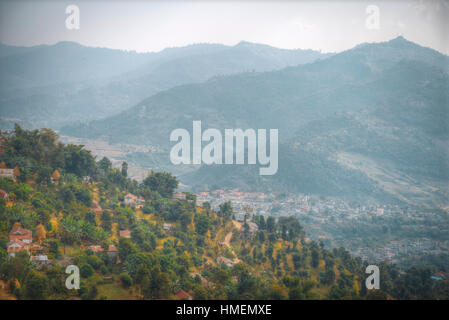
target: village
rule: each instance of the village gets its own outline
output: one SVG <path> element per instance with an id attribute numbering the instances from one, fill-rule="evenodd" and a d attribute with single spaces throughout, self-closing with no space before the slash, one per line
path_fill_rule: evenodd
<path id="1" fill-rule="evenodd" d="M 196 194 L 196 205 L 201 208 L 207 201 L 213 210 L 218 211 L 222 203 L 230 201 L 233 207 L 232 222 L 233 229 L 229 229 L 216 240 L 217 254 L 214 259 L 208 262 L 217 265 L 222 265 L 231 268 L 241 261 L 235 253 L 230 243 L 234 230 L 247 229 L 249 237 L 254 237 L 259 229 L 257 224 L 253 222 L 254 215 L 281 217 L 294 216 L 300 219 L 308 235 L 307 241 L 316 240 L 330 247 L 346 246 L 352 254 L 365 260 L 377 262 L 382 261 L 399 262 L 400 258 L 416 254 L 431 253 L 436 254 L 449 251 L 449 240 L 422 236 L 417 239 L 398 239 L 391 236 L 394 230 L 384 230 L 391 237 L 385 241 L 374 241 L 373 245 L 360 245 L 356 232 L 349 232 L 351 227 L 359 228 L 365 224 L 369 225 L 384 224 L 392 227 L 398 223 L 404 228 L 412 227 L 423 232 L 423 225 L 431 230 L 446 231 L 448 224 L 443 215 L 400 206 L 371 204 L 365 206 L 334 199 L 300 194 L 290 195 L 286 194 L 282 195 L 267 194 L 260 192 L 242 192 L 235 189 L 227 190 L 218 189 L 211 192 L 201 192 Z M 20 252 L 26 252 L 32 264 L 38 269 L 51 267 L 56 263 L 65 267 L 73 263 L 73 259 L 65 251 L 65 246 L 61 257 L 52 253 L 51 243 L 46 240 L 45 226 L 37 225 L 33 230 L 27 229 L 17 222 L 11 228 L 6 249 L 9 258 L 14 257 Z M 90 242 L 80 244 L 79 249 L 93 255 L 105 254 L 112 263 L 118 266 L 122 265 L 118 253 L 118 239 L 132 239 L 131 229 L 114 227 L 112 237 L 113 241 L 102 245 Z M 150 218 L 142 214 L 146 201 L 144 197 L 126 193 L 118 204 L 133 211 L 138 221 Z M 4 163 L 0 163 L 0 177 L 15 179 L 21 174 L 18 168 L 7 168 Z M 93 198 L 89 210 L 99 217 L 104 211 L 98 197 Z M 175 192 L 171 197 L 171 201 L 186 202 L 195 201 L 184 192 Z M 199 272 L 191 272 L 190 277 L 198 279 L 206 288 L 215 286 Z M 172 294 L 178 299 L 193 299 L 191 294 L 181 288 Z M 14 202 L 5 190 L 0 190 L 0 196 L 4 201 L 6 207 L 13 206 Z M 166 237 L 170 237 L 175 226 L 173 223 L 163 222 L 162 227 Z M 436 281 L 448 279 L 448 274 L 444 272 L 432 274 L 432 279 Z M 59 185 L 60 173 L 55 169 L 51 176 L 50 183 Z M 82 182 L 94 188 L 87 176 Z M 111 276 L 104 276 L 105 281 L 113 280 Z M 394 224 L 390 219 L 396 219 Z"/>
<path id="2" fill-rule="evenodd" d="M 29 261 L 38 270 L 47 270 L 57 264 L 66 267 L 74 263 L 73 254 L 67 254 L 65 245 L 60 253 L 58 249 L 52 248 L 52 241 L 47 238 L 47 232 L 44 226 L 40 224 L 32 230 L 23 227 L 21 223 L 16 222 L 12 227 L 8 235 L 8 241 L 5 248 L 9 259 L 15 257 L 21 252 L 25 252 L 29 257 Z M 118 266 L 123 265 L 118 256 L 119 251 L 117 247 L 118 239 L 132 239 L 132 233 L 130 229 L 121 229 L 114 227 L 113 233 L 110 239 L 116 239 L 113 244 L 102 245 L 89 243 L 81 243 L 75 251 L 78 252 L 84 251 L 90 255 L 95 255 L 106 254 L 109 261 Z M 236 257 L 230 244 L 230 240 L 232 236 L 232 230 L 223 236 L 223 241 L 217 241 L 217 246 L 224 251 L 231 253 L 232 258 L 218 255 L 213 264 L 222 265 L 231 268 L 241 260 Z M 142 211 L 146 201 L 142 196 L 137 196 L 131 193 L 127 193 L 122 200 L 122 207 L 129 208 L 137 215 L 137 222 L 149 218 L 143 216 Z M 16 182 L 17 178 L 20 174 L 18 168 L 7 168 L 3 161 L 0 165 L 0 178 L 9 178 Z M 104 210 L 97 199 L 93 199 L 89 209 L 99 220 Z M 0 189 L 0 197 L 4 202 L 7 207 L 13 207 L 15 204 L 6 191 Z M 181 288 L 172 295 L 177 299 L 184 299 L 189 300 L 193 299 L 192 295 Z M 176 202 L 193 202 L 187 198 L 186 193 L 176 192 L 172 196 L 172 200 Z M 172 231 L 175 227 L 174 223 L 163 222 L 162 229 L 167 237 L 172 236 Z M 199 273 L 193 272 L 189 275 L 193 278 L 198 278 L 206 288 L 214 285 L 210 282 Z M 58 185 L 61 177 L 56 169 L 51 175 L 50 183 Z M 254 236 L 258 229 L 258 227 L 254 222 L 248 221 L 250 236 Z M 246 218 L 238 216 L 233 222 L 234 226 L 238 229 L 242 228 L 242 223 Z M 83 183 L 91 185 L 89 177 L 84 177 Z M 104 281 L 114 281 L 111 276 L 104 276 Z M 74 248 L 70 248 L 71 253 Z"/>
<path id="3" fill-rule="evenodd" d="M 242 219 L 245 213 L 276 217 L 289 216 L 295 216 L 301 221 L 310 240 L 321 241 L 329 247 L 346 247 L 353 255 L 369 261 L 389 261 L 397 263 L 411 255 L 449 253 L 449 222 L 448 215 L 437 211 L 429 212 L 405 206 L 374 204 L 364 205 L 338 199 L 302 194 L 292 194 L 280 196 L 261 192 L 242 192 L 236 189 L 225 190 L 219 189 L 209 192 L 200 192 L 196 194 L 198 203 L 209 202 L 212 208 L 217 209 L 222 202 L 231 201 L 237 219 Z M 420 237 L 401 237 L 395 229 L 397 225 L 409 234 L 417 233 Z M 386 230 L 381 227 L 381 233 L 376 233 L 376 226 L 388 226 Z M 372 238 L 371 243 L 362 240 L 368 235 Z"/>

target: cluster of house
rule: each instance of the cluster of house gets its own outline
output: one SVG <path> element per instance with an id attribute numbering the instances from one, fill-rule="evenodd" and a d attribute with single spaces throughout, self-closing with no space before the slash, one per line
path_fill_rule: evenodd
<path id="1" fill-rule="evenodd" d="M 22 251 L 26 251 L 30 256 L 30 260 L 37 265 L 40 266 L 46 265 L 50 263 L 47 255 L 43 254 L 43 248 L 38 244 L 33 242 L 32 235 L 32 231 L 24 228 L 20 224 L 16 223 L 13 227 L 9 234 L 9 241 L 7 245 L 7 252 L 9 257 L 14 257 L 18 252 Z"/>
<path id="2" fill-rule="evenodd" d="M 126 196 L 125 194 L 124 201 L 125 205 L 131 206 L 140 209 L 138 208 L 142 208 L 145 202 L 145 200 L 144 198 L 140 196 L 138 197 L 130 193 L 129 192 Z"/>
<path id="3" fill-rule="evenodd" d="M 9 234 L 9 241 L 7 245 L 7 252 L 9 256 L 14 257 L 16 253 L 21 251 L 25 251 L 29 253 L 31 252 L 32 236 L 32 231 L 27 229 L 22 228 L 19 224 L 15 224 Z"/>
<path id="4" fill-rule="evenodd" d="M 111 260 L 115 260 L 117 258 L 118 252 L 117 247 L 116 249 L 115 245 L 109 245 L 106 252 L 109 257 Z M 87 248 L 90 250 L 95 254 L 102 252 L 106 251 L 105 250 L 102 246 L 96 245 L 92 245 Z"/>

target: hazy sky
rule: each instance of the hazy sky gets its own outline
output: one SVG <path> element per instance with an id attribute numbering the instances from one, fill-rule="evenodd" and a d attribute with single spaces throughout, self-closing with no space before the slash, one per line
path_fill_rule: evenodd
<path id="1" fill-rule="evenodd" d="M 180 46 L 196 43 L 218 43 L 233 45 L 242 40 L 266 44 L 283 48 L 308 48 L 330 52 L 338 52 L 350 48 L 359 43 L 384 41 L 400 35 L 414 42 L 437 49 L 441 52 L 449 54 L 449 42 L 447 32 L 449 28 L 449 1 L 421 1 L 417 0 L 375 1 L 356 0 L 348 1 L 206 1 L 99 1 L 28 1 L 0 1 L 0 42 L 12 45 L 22 45 L 53 44 L 59 41 L 74 41 L 89 46 L 105 47 L 140 51 L 158 51 L 167 47 Z M 80 8 L 80 30 L 67 30 L 65 23 L 67 16 L 64 9 L 72 3 Z M 379 10 L 379 29 L 368 29 L 365 21 L 373 15 L 365 11 L 369 5 L 375 5 Z"/>

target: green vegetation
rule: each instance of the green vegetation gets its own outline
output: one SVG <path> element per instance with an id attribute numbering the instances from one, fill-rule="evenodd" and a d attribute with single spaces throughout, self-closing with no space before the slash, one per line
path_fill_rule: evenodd
<path id="1" fill-rule="evenodd" d="M 0 188 L 9 193 L 10 201 L 0 200 L 0 278 L 7 284 L 7 290 L 19 299 L 172 299 L 181 288 L 197 299 L 448 299 L 448 281 L 431 281 L 432 270 L 428 268 L 412 268 L 403 272 L 389 264 L 381 264 L 381 289 L 374 293 L 365 289 L 365 268 L 368 263 L 352 257 L 345 249 L 326 250 L 323 244 L 307 240 L 300 222 L 293 217 L 277 219 L 254 216 L 251 222 L 246 218 L 242 223 L 232 220 L 233 213 L 231 203 L 224 203 L 216 213 L 206 204 L 197 207 L 195 196 L 187 193 L 186 200 L 177 201 L 170 198 L 179 183 L 170 173 L 151 172 L 142 184 L 129 179 L 125 164 L 120 168 L 113 168 L 109 160 L 104 158 L 97 162 L 82 146 L 65 145 L 58 143 L 56 134 L 48 129 L 26 131 L 16 125 L 14 131 L 2 134 L 6 140 L 4 151 L 0 156 L 7 167 L 17 167 L 20 173 L 16 180 L 0 179 Z M 19 224 L 33 232 L 33 243 L 38 244 L 51 261 L 47 266 L 31 262 L 26 252 L 20 252 L 8 259 L 6 252 L 9 231 Z M 79 290 L 68 290 L 65 286 L 65 266 L 71 264 L 80 266 L 81 286 Z M 145 200 L 143 207 L 126 204 L 130 193 Z"/>

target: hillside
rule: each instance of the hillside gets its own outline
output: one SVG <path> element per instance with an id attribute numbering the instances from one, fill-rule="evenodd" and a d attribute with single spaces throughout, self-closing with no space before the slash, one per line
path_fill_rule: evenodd
<path id="1" fill-rule="evenodd" d="M 0 82 L 0 117 L 5 118 L 0 124 L 3 128 L 12 127 L 14 121 L 20 121 L 30 127 L 39 127 L 44 126 L 58 128 L 65 124 L 110 116 L 126 109 L 154 93 L 186 83 L 202 82 L 213 76 L 237 73 L 248 71 L 267 71 L 310 62 L 328 55 L 309 50 L 284 50 L 258 44 L 242 43 L 232 47 L 215 44 L 200 44 L 176 48 L 170 48 L 154 53 L 140 53 L 102 48 L 93 48 L 70 42 L 62 42 L 51 46 L 41 46 L 25 48 L 2 45 L 0 49 L 0 67 L 2 71 Z"/>
<path id="2" fill-rule="evenodd" d="M 25 131 L 16 125 L 14 132 L 2 136 L 7 139 L 0 159 L 2 167 L 14 167 L 15 180 L 1 177 L 0 188 L 8 194 L 0 199 L 0 278 L 7 287 L 0 290 L 0 296 L 23 299 L 176 299 L 189 296 L 195 299 L 426 299 L 447 298 L 447 281 L 433 282 L 430 278 L 432 269 L 415 267 L 405 271 L 400 277 L 397 267 L 381 263 L 381 290 L 366 291 L 364 284 L 366 262 L 352 258 L 344 248 L 328 250 L 321 244 L 307 240 L 300 223 L 296 218 L 248 217 L 242 222 L 235 221 L 230 203 L 223 204 L 218 211 L 211 210 L 207 203 L 197 206 L 195 195 L 174 193 L 178 183 L 175 177 L 167 173 L 153 172 L 140 184 L 127 178 L 125 164 L 121 170 L 111 168 L 111 164 L 106 157 L 97 162 L 82 147 L 57 143 L 57 136 L 50 130 Z M 64 284 L 67 276 L 64 271 L 67 264 L 80 267 L 81 285 L 80 290 L 68 290 Z M 29 246 L 17 241 L 19 233 L 31 241 Z M 23 250 L 12 249 L 12 243 L 24 245 Z M 418 279 L 411 289 L 409 280 Z M 36 256 L 49 258 L 35 260 Z"/>
<path id="3" fill-rule="evenodd" d="M 238 166 L 224 170 L 208 166 L 182 176 L 181 180 L 192 187 L 201 188 L 213 185 L 219 178 L 223 187 L 249 187 L 263 189 L 287 189 L 310 193 L 359 199 L 373 198 L 379 200 L 436 206 L 447 205 L 448 151 L 446 147 L 449 133 L 448 128 L 449 57 L 399 37 L 387 42 L 361 45 L 323 60 L 277 71 L 217 77 L 203 83 L 179 86 L 154 95 L 116 116 L 77 126 L 69 126 L 62 129 L 62 134 L 106 140 L 113 143 L 131 143 L 143 145 L 156 145 L 169 151 L 169 135 L 176 127 L 191 130 L 192 120 L 202 120 L 203 128 L 279 128 L 279 138 L 282 145 L 279 155 L 279 174 L 273 177 L 254 177 L 255 170 Z M 168 153 L 159 155 L 158 166 L 165 161 L 165 169 L 180 170 L 169 165 Z M 145 165 L 152 167 L 148 160 Z"/>

